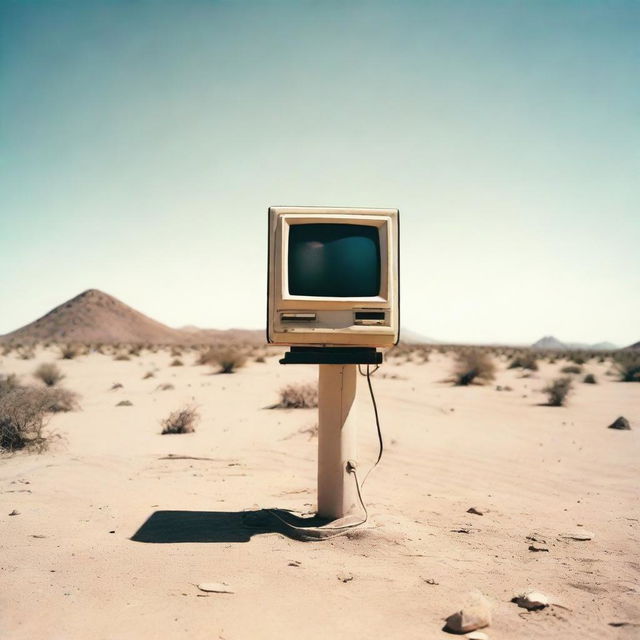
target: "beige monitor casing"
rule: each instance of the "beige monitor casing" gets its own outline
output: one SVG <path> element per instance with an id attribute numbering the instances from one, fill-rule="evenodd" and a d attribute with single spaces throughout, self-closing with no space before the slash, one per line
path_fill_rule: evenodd
<path id="1" fill-rule="evenodd" d="M 334 346 L 389 347 L 397 343 L 399 336 L 399 213 L 396 209 L 335 208 L 307 207 L 270 207 L 269 212 L 269 255 L 267 337 L 269 343 L 290 346 Z M 288 252 L 290 225 L 320 223 L 376 226 L 379 230 L 381 267 L 379 295 L 368 297 L 327 297 L 290 295 L 288 285 Z"/>

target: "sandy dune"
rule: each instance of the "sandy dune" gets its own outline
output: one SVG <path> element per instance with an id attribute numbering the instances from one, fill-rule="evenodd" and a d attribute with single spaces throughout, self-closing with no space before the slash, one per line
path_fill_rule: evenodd
<path id="1" fill-rule="evenodd" d="M 426 365 L 385 363 L 374 379 L 386 443 L 382 464 L 372 473 L 363 491 L 371 518 L 361 532 L 322 542 L 304 542 L 281 535 L 259 511 L 273 506 L 303 512 L 314 510 L 316 441 L 304 430 L 315 423 L 315 410 L 268 410 L 285 382 L 315 380 L 315 367 L 283 367 L 271 356 L 265 364 L 251 363 L 235 375 L 211 375 L 211 368 L 192 365 L 193 355 L 184 355 L 185 367 L 169 367 L 169 353 L 146 353 L 125 363 L 97 353 L 58 363 L 67 376 L 63 384 L 81 394 L 82 411 L 54 416 L 49 427 L 64 437 L 43 455 L 18 454 L 0 459 L 0 639 L 47 639 L 263 638 L 446 638 L 441 626 L 470 590 L 479 590 L 492 602 L 493 622 L 485 631 L 495 640 L 542 638 L 637 638 L 640 633 L 639 540 L 640 384 L 616 382 L 605 374 L 609 364 L 586 364 L 601 384 L 586 385 L 579 382 L 567 408 L 538 406 L 545 398 L 539 391 L 561 366 L 545 364 L 530 379 L 500 363 L 495 385 L 461 388 L 442 383 L 452 367 L 449 356 L 434 354 Z M 194 434 L 161 436 L 159 420 L 185 403 L 197 403 L 203 418 Z M 378 451 L 366 384 L 360 383 L 361 467 L 366 468 Z M 562 605 L 530 613 L 509 602 L 516 593 L 535 587 Z M 54 360 L 55 352 L 39 350 L 35 361 L 1 357 L 0 373 L 17 372 L 26 382 L 38 362 Z M 204 594 L 195 585 L 204 582 L 227 582 L 234 594 Z M 632 431 L 614 431 L 605 427 L 621 414 L 630 419 Z M 565 540 L 559 534 L 582 529 L 595 533 L 590 541 Z M 261 528 L 247 527 L 246 511 L 254 511 Z M 548 552 L 532 552 L 528 536 L 534 536 Z M 174 384 L 173 390 L 156 390 L 161 382 Z M 123 398 L 132 401 L 132 407 L 115 407 Z M 512 386 L 513 391 L 496 391 L 496 384 Z M 145 372 L 156 369 L 155 377 L 143 379 Z M 466 513 L 472 506 L 485 515 Z M 125 387 L 110 391 L 116 381 Z"/>

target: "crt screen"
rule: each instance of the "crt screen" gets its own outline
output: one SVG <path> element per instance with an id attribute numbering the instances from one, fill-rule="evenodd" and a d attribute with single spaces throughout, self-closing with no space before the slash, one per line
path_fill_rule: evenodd
<path id="1" fill-rule="evenodd" d="M 289 232 L 288 263 L 289 291 L 290 295 L 340 297 L 366 297 L 379 295 L 380 285 L 380 248 L 378 228 L 373 226 L 349 224 L 300 224 L 291 226 Z"/>

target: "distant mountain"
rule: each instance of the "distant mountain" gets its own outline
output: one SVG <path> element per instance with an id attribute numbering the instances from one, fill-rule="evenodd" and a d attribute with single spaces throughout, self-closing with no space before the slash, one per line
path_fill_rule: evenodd
<path id="1" fill-rule="evenodd" d="M 594 351 L 598 350 L 605 351 L 610 351 L 619 349 L 618 346 L 610 342 L 602 342 L 593 344 L 570 342 L 562 342 L 552 336 L 545 336 L 533 344 L 530 348 L 546 350 L 566 350 L 570 349 L 577 350 L 589 350 Z"/>
<path id="2" fill-rule="evenodd" d="M 556 338 L 552 336 L 545 336 L 530 346 L 534 349 L 549 350 L 564 350 L 568 349 L 567 345 L 561 342 Z"/>
<path id="3" fill-rule="evenodd" d="M 405 328 L 401 328 L 400 333 L 400 339 L 403 343 L 416 344 L 437 344 L 437 341 L 433 339 L 422 335 L 416 332 L 409 330 Z"/>
<path id="4" fill-rule="evenodd" d="M 225 339 L 241 340 L 252 342 L 264 342 L 264 331 L 234 330 L 225 331 L 190 328 L 184 330 L 171 328 L 135 310 L 112 296 L 96 289 L 90 289 L 53 309 L 35 321 L 0 337 L 0 341 L 24 343 L 45 342 L 118 343 L 184 344 L 209 343 Z"/>
<path id="5" fill-rule="evenodd" d="M 624 350 L 636 350 L 640 351 L 640 342 L 637 342 L 624 348 Z"/>

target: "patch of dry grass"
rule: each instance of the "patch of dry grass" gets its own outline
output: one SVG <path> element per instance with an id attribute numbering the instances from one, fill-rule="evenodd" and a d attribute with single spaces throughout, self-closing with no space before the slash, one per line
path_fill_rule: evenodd
<path id="1" fill-rule="evenodd" d="M 318 385 L 310 382 L 305 384 L 291 384 L 284 387 L 280 390 L 280 402 L 275 406 L 278 408 L 313 408 L 318 406 Z"/>
<path id="2" fill-rule="evenodd" d="M 43 363 L 34 371 L 33 376 L 37 379 L 41 380 L 47 387 L 52 387 L 58 384 L 64 377 L 64 375 L 57 365 L 53 363 Z"/>
<path id="3" fill-rule="evenodd" d="M 173 412 L 166 418 L 161 421 L 162 429 L 162 434 L 178 434 L 191 433 L 195 431 L 195 426 L 199 420 L 200 416 L 197 410 L 194 406 L 188 405 L 179 410 Z"/>
<path id="4" fill-rule="evenodd" d="M 544 388 L 543 392 L 547 394 L 548 404 L 550 406 L 563 406 L 566 402 L 568 395 L 571 393 L 573 384 L 572 378 L 567 376 L 555 379 Z"/>
<path id="5" fill-rule="evenodd" d="M 459 352 L 456 356 L 454 371 L 454 380 L 456 385 L 461 386 L 466 386 L 472 384 L 484 384 L 492 381 L 495 377 L 495 363 L 489 354 L 479 349 L 470 349 Z"/>

